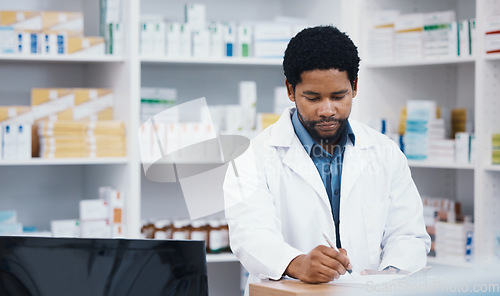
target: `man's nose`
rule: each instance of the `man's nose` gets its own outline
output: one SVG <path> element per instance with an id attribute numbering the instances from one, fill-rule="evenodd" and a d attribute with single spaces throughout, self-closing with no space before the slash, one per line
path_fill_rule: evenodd
<path id="1" fill-rule="evenodd" d="M 327 98 L 323 99 L 318 110 L 318 116 L 325 117 L 329 118 L 330 117 L 334 116 L 336 114 L 337 110 L 335 103 L 330 98 Z"/>

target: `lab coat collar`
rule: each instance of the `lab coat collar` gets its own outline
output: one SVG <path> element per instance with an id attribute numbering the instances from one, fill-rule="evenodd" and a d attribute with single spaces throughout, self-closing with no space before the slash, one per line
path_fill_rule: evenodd
<path id="1" fill-rule="evenodd" d="M 282 160 L 284 165 L 286 165 L 313 187 L 326 205 L 330 208 L 330 203 L 323 183 L 319 174 L 312 160 L 295 133 L 292 123 L 291 117 L 296 107 L 289 107 L 282 114 L 272 130 L 267 143 L 270 146 L 286 148 L 286 152 Z M 367 152 L 375 143 L 370 134 L 366 132 L 366 127 L 354 120 L 349 119 L 351 127 L 356 138 L 356 143 L 355 147 L 350 140 L 346 145 L 346 149 L 344 157 L 344 163 L 342 175 L 342 183 L 341 204 L 348 198 L 351 190 L 359 177 L 371 161 L 370 153 Z"/>

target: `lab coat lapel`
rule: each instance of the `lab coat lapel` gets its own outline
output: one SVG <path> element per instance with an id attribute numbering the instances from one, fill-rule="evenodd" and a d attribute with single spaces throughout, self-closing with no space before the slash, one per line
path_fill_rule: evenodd
<path id="1" fill-rule="evenodd" d="M 326 205 L 330 206 L 326 190 L 316 167 L 300 141 L 296 135 L 291 120 L 291 115 L 294 111 L 295 108 L 287 108 L 276 123 L 276 127 L 273 133 L 268 140 L 268 145 L 274 147 L 283 154 L 282 161 L 283 165 L 287 166 L 296 174 L 306 181 L 317 193 Z"/>
<path id="2" fill-rule="evenodd" d="M 356 143 L 354 147 L 350 142 L 346 147 L 344 158 L 342 171 L 341 198 L 342 203 L 348 198 L 353 187 L 359 178 L 367 168 L 373 159 L 372 148 L 373 144 L 367 136 L 366 132 L 362 129 L 358 129 L 358 126 L 356 122 L 350 121 L 354 133 L 356 138 Z"/>
<path id="3" fill-rule="evenodd" d="M 326 204 L 330 206 L 326 190 L 320 176 L 314 163 L 303 147 L 298 138 L 288 150 L 286 154 L 283 159 L 283 164 L 287 166 L 296 174 L 306 181 L 317 193 Z"/>

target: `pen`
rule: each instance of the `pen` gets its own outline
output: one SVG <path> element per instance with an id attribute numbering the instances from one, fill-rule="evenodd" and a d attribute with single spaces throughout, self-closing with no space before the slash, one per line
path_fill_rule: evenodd
<path id="1" fill-rule="evenodd" d="M 324 238 L 325 239 L 329 246 L 338 252 L 340 252 L 336 246 L 334 245 L 332 241 L 328 235 L 324 230 L 322 234 Z M 353 273 L 352 272 L 352 269 L 346 269 L 349 274 Z"/>

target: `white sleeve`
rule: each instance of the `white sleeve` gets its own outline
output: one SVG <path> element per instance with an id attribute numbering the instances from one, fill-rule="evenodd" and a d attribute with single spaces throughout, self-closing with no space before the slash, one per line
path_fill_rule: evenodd
<path id="1" fill-rule="evenodd" d="M 382 260 L 380 266 L 380 270 L 391 265 L 403 270 L 413 271 L 425 266 L 427 260 L 426 256 L 430 249 L 430 238 L 426 231 L 423 216 L 423 208 L 420 196 L 411 176 L 410 170 L 405 156 L 395 144 L 392 148 L 393 159 L 396 159 L 391 183 L 389 212 L 385 227 L 382 243 Z"/>
<path id="2" fill-rule="evenodd" d="M 246 152 L 229 165 L 223 188 L 226 208 L 225 213 L 229 228 L 231 249 L 249 273 L 262 279 L 280 279 L 291 261 L 302 253 L 285 242 L 281 230 L 281 221 L 277 213 L 275 202 L 276 197 L 271 194 L 268 188 L 263 160 L 251 147 Z"/>

